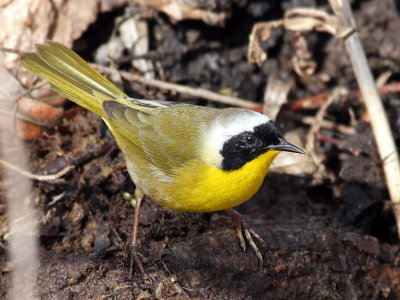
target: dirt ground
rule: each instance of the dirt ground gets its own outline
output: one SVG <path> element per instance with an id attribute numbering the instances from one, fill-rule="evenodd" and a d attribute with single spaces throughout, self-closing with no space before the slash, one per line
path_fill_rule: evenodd
<path id="1" fill-rule="evenodd" d="M 248 37 L 255 22 L 282 18 L 285 11 L 302 6 L 329 9 L 325 1 L 302 0 L 280 1 L 238 1 L 201 2 L 205 9 L 229 14 L 223 26 L 215 26 L 196 20 L 186 20 L 174 23 L 166 14 L 154 12 L 147 21 L 149 26 L 150 50 L 148 57 L 162 72 L 156 72 L 156 77 L 166 81 L 216 91 L 259 102 L 263 97 L 265 85 L 272 73 L 292 84 L 288 103 L 282 107 L 276 122 L 283 132 L 293 132 L 304 146 L 310 126 L 303 119 L 314 116 L 320 106 L 295 108 L 294 104 L 299 99 L 332 92 L 335 87 L 347 88 L 349 95 L 330 105 L 325 118 L 336 126 L 320 128 L 315 150 L 321 159 L 320 165 L 298 173 L 271 171 L 259 192 L 250 200 L 238 208 L 248 223 L 267 242 L 261 249 L 265 261 L 260 265 L 249 245 L 244 253 L 241 249 L 233 225 L 225 220 L 226 214 L 222 212 L 208 214 L 180 213 L 170 211 L 145 198 L 140 215 L 140 251 L 146 258 L 145 271 L 152 279 L 144 278 L 136 268 L 130 277 L 128 246 L 132 229 L 134 209 L 123 193 L 134 193 L 134 187 L 125 168 L 124 159 L 111 134 L 99 117 L 68 102 L 63 105 L 64 117 L 61 126 L 47 130 L 45 135 L 27 143 L 30 166 L 34 173 L 54 173 L 65 167 L 65 156 L 74 164 L 74 169 L 57 182 L 34 182 L 33 197 L 38 210 L 40 233 L 40 260 L 37 293 L 39 299 L 311 299 L 400 299 L 399 240 L 383 173 L 366 111 L 357 94 L 357 85 L 343 44 L 325 33 L 310 32 L 304 35 L 317 70 L 310 76 L 300 76 L 294 72 L 292 63 L 295 35 L 279 28 L 264 46 L 268 51 L 268 59 L 260 66 L 247 64 Z M 387 84 L 395 84 L 400 77 L 400 4 L 392 0 L 352 1 L 358 29 L 375 78 L 387 71 L 392 72 Z M 74 49 L 88 61 L 94 61 L 94 51 L 109 39 L 116 18 L 124 13 L 124 7 L 98 16 L 97 20 L 74 45 Z M 223 105 L 204 100 L 120 80 L 119 85 L 132 97 L 169 100 L 219 107 Z M 381 95 L 397 142 L 400 146 L 400 103 L 397 92 Z M 0 251 L 0 298 L 5 297 L 10 284 L 10 270 L 7 260 L 7 240 L 2 236 Z M 0 223 L 7 223 L 4 186 L 0 188 Z M 116 61 L 114 67 L 133 72 L 130 59 Z M 339 124 L 354 130 L 355 134 L 347 134 L 337 128 Z"/>

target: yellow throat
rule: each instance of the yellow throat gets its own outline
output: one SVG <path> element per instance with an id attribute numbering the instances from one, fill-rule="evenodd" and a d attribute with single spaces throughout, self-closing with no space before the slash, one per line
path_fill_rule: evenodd
<path id="1" fill-rule="evenodd" d="M 168 202 L 166 206 L 179 211 L 208 212 L 222 210 L 237 206 L 250 199 L 259 189 L 268 171 L 270 165 L 276 156 L 281 151 L 269 151 L 247 163 L 239 169 L 231 171 L 225 171 L 218 168 L 204 164 L 193 166 L 186 166 L 179 174 L 175 181 L 174 186 L 169 189 L 171 202 L 165 199 Z M 193 172 L 198 175 L 193 176 Z M 193 181 L 198 183 L 193 185 Z"/>

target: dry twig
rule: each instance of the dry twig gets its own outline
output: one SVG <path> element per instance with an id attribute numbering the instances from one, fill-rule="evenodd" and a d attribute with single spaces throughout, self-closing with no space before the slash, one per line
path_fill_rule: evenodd
<path id="1" fill-rule="evenodd" d="M 322 93 L 313 96 L 297 99 L 291 102 L 284 105 L 282 110 L 296 110 L 311 109 L 315 109 L 319 108 L 321 104 L 327 100 L 328 94 L 326 93 Z M 400 82 L 394 82 L 378 87 L 378 91 L 381 96 L 391 93 L 400 93 Z M 354 90 L 349 92 L 349 98 L 361 98 L 361 92 L 358 90 Z"/>
<path id="2" fill-rule="evenodd" d="M 318 168 L 318 172 L 316 173 L 317 177 L 324 173 L 325 169 L 322 163 L 324 158 L 316 151 L 315 146 L 315 141 L 317 137 L 319 131 L 322 126 L 324 116 L 328 108 L 333 102 L 341 94 L 340 89 L 335 89 L 332 94 L 328 97 L 327 101 L 321 106 L 316 115 L 315 121 L 310 128 L 308 133 L 306 137 L 306 150 L 310 155 L 315 164 Z M 317 181 L 322 178 L 313 178 Z"/>
<path id="3" fill-rule="evenodd" d="M 30 179 L 38 181 L 52 181 L 57 179 L 63 176 L 73 169 L 75 167 L 73 166 L 67 166 L 63 169 L 60 171 L 54 174 L 46 175 L 40 175 L 34 174 L 28 171 L 24 170 L 19 167 L 4 160 L 0 158 L 0 164 L 11 170 L 16 172 Z"/>
<path id="4" fill-rule="evenodd" d="M 323 119 L 320 124 L 321 128 L 332 130 L 336 130 L 338 132 L 342 134 L 348 135 L 352 135 L 356 134 L 356 131 L 354 127 L 348 126 L 342 124 L 338 124 L 335 122 L 328 120 Z M 312 125 L 316 123 L 316 117 L 310 116 L 305 116 L 292 113 L 287 112 L 289 113 L 285 113 L 285 117 L 295 120 L 307 125 Z"/>
<path id="5" fill-rule="evenodd" d="M 236 106 L 251 109 L 259 108 L 259 104 L 255 103 L 251 101 L 239 98 L 231 97 L 223 95 L 203 89 L 199 88 L 194 88 L 173 83 L 171 83 L 159 80 L 146 78 L 142 76 L 135 74 L 122 71 L 117 71 L 123 78 L 127 80 L 141 83 L 146 85 L 153 86 L 158 88 L 177 92 L 195 97 L 200 97 L 212 101 L 224 104 Z M 95 64 L 90 64 L 99 71 L 103 73 L 112 73 L 116 71 L 114 68 L 107 67 Z"/>

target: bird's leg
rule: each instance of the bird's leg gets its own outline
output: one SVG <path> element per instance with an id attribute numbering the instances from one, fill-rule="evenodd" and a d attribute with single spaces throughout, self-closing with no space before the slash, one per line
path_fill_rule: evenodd
<path id="1" fill-rule="evenodd" d="M 246 239 L 254 251 L 258 259 L 262 264 L 263 260 L 260 250 L 255 243 L 254 240 L 255 238 L 263 247 L 265 246 L 265 242 L 264 241 L 254 230 L 250 229 L 244 221 L 242 217 L 238 212 L 231 208 L 226 210 L 225 210 L 232 218 L 232 220 L 236 226 L 236 233 L 239 239 L 241 247 L 245 253 L 246 247 L 246 245 L 245 240 L 243 236 L 243 232 L 244 232 Z"/>
<path id="2" fill-rule="evenodd" d="M 130 247 L 130 275 L 134 274 L 133 273 L 133 267 L 135 262 L 136 264 L 143 276 L 144 277 L 150 278 L 146 273 L 143 266 L 142 261 L 142 255 L 139 253 L 138 248 L 137 236 L 138 232 L 139 220 L 139 216 L 141 204 L 142 201 L 144 196 L 143 192 L 137 187 L 136 186 L 135 194 L 136 204 L 135 208 L 134 221 L 132 235 L 132 239 Z"/>

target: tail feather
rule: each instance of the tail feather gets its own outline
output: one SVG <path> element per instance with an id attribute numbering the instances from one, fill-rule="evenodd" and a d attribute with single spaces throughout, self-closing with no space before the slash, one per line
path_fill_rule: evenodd
<path id="1" fill-rule="evenodd" d="M 102 101 L 116 99 L 127 96 L 122 91 L 95 70 L 74 52 L 61 44 L 53 42 L 48 42 L 44 45 L 37 45 L 37 49 L 36 53 L 26 53 L 22 55 L 22 62 L 24 67 L 29 71 L 47 80 L 57 92 L 80 105 L 94 112 L 103 117 L 105 116 L 102 106 Z"/>

